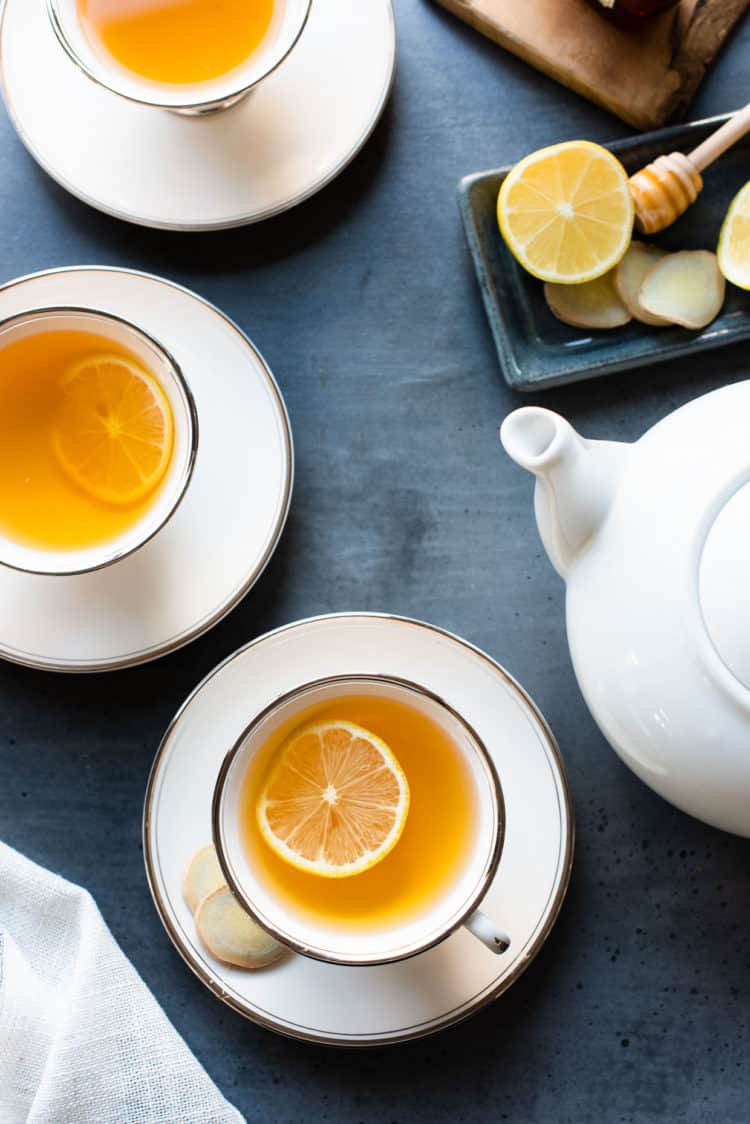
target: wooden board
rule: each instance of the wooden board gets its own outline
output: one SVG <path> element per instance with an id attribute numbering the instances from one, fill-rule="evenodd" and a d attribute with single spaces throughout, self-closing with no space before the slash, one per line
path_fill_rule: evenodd
<path id="1" fill-rule="evenodd" d="M 678 7 L 654 19 L 642 23 L 637 32 L 625 30 L 609 22 L 585 0 L 441 0 L 437 2 L 519 57 L 640 129 L 657 128 L 671 117 L 683 115 L 705 74 L 737 20 L 750 4 L 750 0 L 683 0 Z M 739 90 L 727 110 L 737 108 L 750 94 Z"/>

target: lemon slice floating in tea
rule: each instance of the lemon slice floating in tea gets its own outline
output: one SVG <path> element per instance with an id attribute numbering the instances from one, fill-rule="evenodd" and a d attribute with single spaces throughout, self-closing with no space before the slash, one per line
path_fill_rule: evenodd
<path id="1" fill-rule="evenodd" d="M 68 477 L 93 497 L 109 504 L 126 505 L 143 500 L 161 481 L 168 467 L 173 447 L 173 423 L 169 402 L 156 380 L 137 364 L 119 355 L 104 354 L 86 359 L 66 372 L 60 382 L 62 400 L 54 422 L 52 440 L 57 459 Z"/>
<path id="2" fill-rule="evenodd" d="M 575 141 L 544 148 L 527 156 L 513 168 L 501 185 L 497 203 L 497 214 L 500 230 L 511 252 L 527 271 L 543 281 L 572 284 L 593 280 L 613 268 L 624 255 L 631 240 L 634 210 L 627 173 L 616 157 L 600 146 L 587 141 Z"/>
<path id="3" fill-rule="evenodd" d="M 284 742 L 257 804 L 258 827 L 267 843 L 278 856 L 296 868 L 328 878 L 349 877 L 372 868 L 392 850 L 402 834 L 409 807 L 409 787 L 406 777 L 389 747 L 372 732 L 346 721 L 329 721 L 310 724 Z"/>

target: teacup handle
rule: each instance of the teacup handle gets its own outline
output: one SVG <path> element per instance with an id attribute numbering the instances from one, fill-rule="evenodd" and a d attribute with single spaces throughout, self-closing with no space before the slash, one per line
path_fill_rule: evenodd
<path id="1" fill-rule="evenodd" d="M 494 953 L 502 954 L 510 947 L 510 938 L 485 914 L 480 910 L 475 910 L 464 923 L 464 927 Z"/>

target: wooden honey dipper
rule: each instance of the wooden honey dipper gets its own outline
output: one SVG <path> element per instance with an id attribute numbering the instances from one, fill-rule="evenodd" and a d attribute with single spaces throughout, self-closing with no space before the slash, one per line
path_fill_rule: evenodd
<path id="1" fill-rule="evenodd" d="M 750 130 L 750 103 L 736 112 L 720 127 L 687 155 L 677 152 L 661 156 L 629 178 L 635 209 L 635 227 L 640 233 L 651 234 L 668 227 L 694 202 L 703 185 L 701 172 Z"/>

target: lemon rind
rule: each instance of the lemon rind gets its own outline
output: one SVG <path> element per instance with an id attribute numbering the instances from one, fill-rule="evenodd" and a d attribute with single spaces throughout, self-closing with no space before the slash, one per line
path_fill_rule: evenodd
<path id="1" fill-rule="evenodd" d="M 750 220 L 750 181 L 748 181 L 736 194 L 730 203 L 720 230 L 717 246 L 717 260 L 720 271 L 727 281 L 745 291 L 750 291 L 750 260 L 744 270 L 737 271 L 735 267 L 741 263 L 736 261 L 732 262 L 729 252 L 730 238 L 729 231 L 740 210 L 744 210 Z M 746 209 L 742 205 L 747 197 Z"/>

